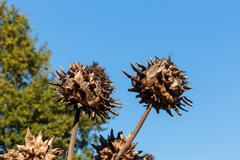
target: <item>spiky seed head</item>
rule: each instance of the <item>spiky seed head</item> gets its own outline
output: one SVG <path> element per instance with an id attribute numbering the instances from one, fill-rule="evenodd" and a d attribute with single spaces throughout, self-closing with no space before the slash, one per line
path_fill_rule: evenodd
<path id="1" fill-rule="evenodd" d="M 144 160 L 154 160 L 154 156 L 150 154 L 145 154 L 145 156 L 141 159 Z"/>
<path id="2" fill-rule="evenodd" d="M 114 158 L 118 153 L 120 150 L 124 145 L 129 137 L 130 136 L 125 137 L 123 136 L 123 132 L 118 132 L 117 137 L 114 136 L 113 130 L 111 130 L 111 132 L 107 139 L 101 136 L 100 137 L 99 139 L 100 143 L 99 145 L 93 145 L 94 149 L 95 148 L 97 155 L 93 157 L 95 158 L 93 159 L 100 160 L 109 160 L 114 159 Z M 148 154 L 141 156 L 142 151 L 138 151 L 133 149 L 136 147 L 137 143 L 132 143 L 128 149 L 122 155 L 120 159 L 123 160 L 152 160 L 154 159 L 152 155 Z"/>
<path id="3" fill-rule="evenodd" d="M 186 85 L 188 84 L 187 79 L 185 72 L 178 68 L 172 61 L 170 57 L 167 59 L 161 59 L 156 56 L 154 62 L 150 59 L 147 60 L 148 65 L 147 66 L 137 63 L 137 66 L 131 64 L 132 69 L 137 73 L 133 76 L 124 71 L 123 72 L 127 77 L 131 79 L 133 87 L 128 90 L 131 92 L 136 92 L 137 96 L 136 97 L 141 99 L 139 103 L 144 103 L 148 105 L 151 104 L 156 110 L 158 114 L 161 108 L 166 111 L 169 115 L 173 116 L 171 110 L 175 110 L 178 115 L 181 115 L 178 109 L 188 111 L 182 107 L 186 105 L 192 106 L 192 101 L 181 94 L 188 90 L 192 88 Z"/>
<path id="4" fill-rule="evenodd" d="M 51 160 L 56 160 L 58 156 L 62 154 L 63 150 L 59 148 L 52 148 L 53 137 L 52 139 L 43 141 L 42 138 L 42 134 L 40 131 L 37 137 L 31 135 L 30 130 L 28 127 L 27 132 L 25 138 L 25 145 L 16 145 L 17 147 L 17 149 L 12 149 L 8 150 L 8 152 L 0 156 L 3 158 L 7 160 Z"/>
<path id="5" fill-rule="evenodd" d="M 103 121 L 110 118 L 109 113 L 116 114 L 113 109 L 116 108 L 121 108 L 114 98 L 112 98 L 111 95 L 114 89 L 112 82 L 109 78 L 105 71 L 99 64 L 94 62 L 91 66 L 85 66 L 79 63 L 74 62 L 70 67 L 70 68 L 66 73 L 61 66 L 61 72 L 56 70 L 57 75 L 53 73 L 58 80 L 58 83 L 52 83 L 50 84 L 55 85 L 58 92 L 59 97 L 59 101 L 69 106 L 74 106 L 75 108 L 79 108 L 87 114 L 95 121 L 99 116 Z"/>

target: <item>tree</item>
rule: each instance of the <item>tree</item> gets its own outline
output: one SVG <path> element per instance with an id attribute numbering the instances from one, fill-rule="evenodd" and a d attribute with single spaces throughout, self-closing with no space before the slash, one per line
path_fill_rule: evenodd
<path id="1" fill-rule="evenodd" d="M 37 134 L 41 129 L 47 137 L 55 136 L 55 146 L 63 148 L 66 150 L 70 135 L 69 131 L 74 117 L 72 111 L 62 105 L 56 103 L 56 97 L 54 97 L 54 92 L 50 88 L 48 84 L 49 80 L 48 79 L 49 61 L 51 53 L 47 46 L 43 45 L 37 49 L 36 44 L 37 39 L 31 35 L 31 29 L 25 16 L 18 11 L 14 6 L 8 7 L 6 1 L 3 1 L 0 5 L 0 128 L 0 152 L 4 152 L 7 148 L 11 148 L 18 144 L 22 144 L 24 141 L 24 137 L 26 129 L 29 126 L 34 134 Z M 80 128 L 77 140 L 76 150 L 86 159 L 92 154 L 91 146 L 90 144 L 95 142 L 96 136 L 96 131 L 102 130 L 101 124 L 91 121 L 87 116 L 83 116 L 80 121 L 79 128 Z"/>

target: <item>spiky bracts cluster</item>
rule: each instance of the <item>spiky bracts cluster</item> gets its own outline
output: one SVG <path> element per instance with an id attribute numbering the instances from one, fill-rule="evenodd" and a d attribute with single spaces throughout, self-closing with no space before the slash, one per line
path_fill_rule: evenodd
<path id="1" fill-rule="evenodd" d="M 118 132 L 117 137 L 114 136 L 113 130 L 111 130 L 111 132 L 107 139 L 103 138 L 105 137 L 100 136 L 99 141 L 100 141 L 100 145 L 97 146 L 95 145 L 92 146 L 96 149 L 97 154 L 94 158 L 94 159 L 99 160 L 114 160 L 114 159 L 119 151 L 123 146 L 126 142 L 129 136 L 125 137 L 124 137 L 122 132 Z M 120 159 L 123 160 L 152 160 L 154 159 L 152 155 L 148 154 L 141 156 L 139 155 L 143 152 L 141 151 L 137 151 L 133 149 L 136 147 L 137 143 L 132 143 L 131 145 L 123 154 Z"/>
<path id="2" fill-rule="evenodd" d="M 111 81 L 108 76 L 105 72 L 104 69 L 94 62 L 91 66 L 85 66 L 79 63 L 74 62 L 70 67 L 70 68 L 66 73 L 61 66 L 61 72 L 56 70 L 57 75 L 53 73 L 59 80 L 57 83 L 50 83 L 53 85 L 57 86 L 59 101 L 67 105 L 73 106 L 79 108 L 91 117 L 92 119 L 97 120 L 98 116 L 103 120 L 111 118 L 108 114 L 109 112 L 115 115 L 117 115 L 113 110 L 113 108 L 121 108 L 115 99 L 111 98 L 111 95 L 114 89 Z"/>
<path id="3" fill-rule="evenodd" d="M 30 130 L 28 127 L 27 132 L 25 138 L 25 145 L 17 145 L 17 149 L 11 149 L 7 151 L 9 152 L 2 155 L 1 156 L 1 157 L 7 160 L 56 160 L 59 155 L 63 152 L 63 150 L 59 148 L 52 148 L 52 143 L 54 138 L 52 138 L 49 140 L 42 141 L 42 134 L 40 131 L 37 137 L 31 135 Z"/>
<path id="4" fill-rule="evenodd" d="M 148 105 L 152 105 L 156 110 L 158 114 L 161 108 L 166 111 L 169 115 L 174 116 L 171 112 L 172 109 L 175 110 L 178 115 L 182 115 L 179 113 L 179 109 L 186 111 L 188 111 L 181 106 L 189 105 L 191 107 L 192 103 L 189 99 L 181 95 L 192 87 L 187 86 L 187 78 L 182 70 L 178 69 L 176 65 L 171 61 L 171 58 L 165 59 L 160 59 L 157 56 L 153 62 L 150 58 L 147 62 L 148 64 L 147 66 L 137 63 L 138 68 L 135 65 L 131 64 L 132 69 L 137 73 L 136 76 L 132 76 L 125 71 L 123 71 L 126 76 L 132 80 L 132 86 L 134 87 L 129 89 L 130 92 L 138 92 L 137 98 L 141 98 L 140 103 L 144 103 Z"/>

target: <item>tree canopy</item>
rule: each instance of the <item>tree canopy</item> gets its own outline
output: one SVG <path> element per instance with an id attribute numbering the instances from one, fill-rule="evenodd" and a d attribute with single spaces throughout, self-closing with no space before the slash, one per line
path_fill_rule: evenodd
<path id="1" fill-rule="evenodd" d="M 9 7 L 4 0 L 0 5 L 0 124 L 1 128 L 0 139 L 0 152 L 4 152 L 8 148 L 13 148 L 16 144 L 20 144 L 24 143 L 24 136 L 26 132 L 26 128 L 29 126 L 34 134 L 38 133 L 41 129 L 43 131 L 45 136 L 50 137 L 55 136 L 55 146 L 64 148 L 66 151 L 70 135 L 70 131 L 73 121 L 73 112 L 64 106 L 56 102 L 56 98 L 54 95 L 54 91 L 49 88 L 49 61 L 51 53 L 45 44 L 40 47 L 36 47 L 37 39 L 31 35 L 31 27 L 29 26 L 28 19 L 13 6 Z M 95 142 L 96 132 L 102 130 L 101 124 L 92 121 L 86 116 L 80 117 L 79 133 L 77 137 L 77 143 L 76 147 L 81 155 L 86 158 L 90 156 L 92 152 L 90 144 Z"/>

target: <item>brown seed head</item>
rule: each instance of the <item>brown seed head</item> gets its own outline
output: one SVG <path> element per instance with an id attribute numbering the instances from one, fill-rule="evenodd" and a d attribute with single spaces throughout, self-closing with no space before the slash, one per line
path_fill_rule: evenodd
<path id="1" fill-rule="evenodd" d="M 53 73 L 59 80 L 59 82 L 50 84 L 57 86 L 56 88 L 58 91 L 59 101 L 65 104 L 70 106 L 74 106 L 75 108 L 79 108 L 91 117 L 92 119 L 97 120 L 97 117 L 99 117 L 103 120 L 111 118 L 108 114 L 109 112 L 115 115 L 117 115 L 113 110 L 113 108 L 120 108 L 119 103 L 117 103 L 115 99 L 111 98 L 111 95 L 114 89 L 112 83 L 102 67 L 101 67 L 96 63 L 94 63 L 90 66 L 85 66 L 81 64 L 77 63 L 72 63 L 68 72 L 65 72 L 61 66 L 61 72 L 56 70 L 57 75 Z"/>
<path id="2" fill-rule="evenodd" d="M 7 151 L 9 152 L 2 155 L 1 156 L 1 157 L 7 160 L 51 160 L 56 160 L 59 155 L 62 154 L 63 150 L 59 148 L 52 148 L 53 137 L 52 139 L 43 141 L 41 132 L 40 131 L 37 137 L 31 135 L 30 130 L 28 127 L 27 132 L 25 138 L 25 145 L 17 145 L 17 149 L 11 149 Z"/>
<path id="3" fill-rule="evenodd" d="M 187 105 L 192 106 L 192 101 L 181 95 L 192 87 L 187 86 L 187 78 L 182 70 L 178 69 L 176 65 L 172 62 L 170 58 L 166 59 L 160 59 L 157 56 L 153 62 L 150 58 L 147 62 L 148 64 L 147 66 L 137 63 L 138 68 L 135 65 L 131 64 L 132 69 L 136 72 L 136 76 L 132 76 L 124 71 L 123 71 L 126 76 L 131 79 L 133 88 L 128 89 L 131 92 L 137 92 L 137 98 L 141 98 L 140 103 L 144 103 L 148 105 L 151 104 L 156 110 L 158 114 L 161 108 L 166 111 L 169 115 L 173 116 L 171 112 L 172 109 L 175 110 L 178 115 L 182 115 L 179 113 L 179 109 L 186 111 L 188 111 L 181 106 Z"/>
<path id="4" fill-rule="evenodd" d="M 113 130 L 111 130 L 111 132 L 107 139 L 103 138 L 105 137 L 100 136 L 99 141 L 100 141 L 100 145 L 97 146 L 95 145 L 92 146 L 96 149 L 97 154 L 94 158 L 94 159 L 99 160 L 110 160 L 114 159 L 114 158 L 126 142 L 129 136 L 125 137 L 124 137 L 122 132 L 118 132 L 117 137 L 114 136 Z M 136 147 L 137 143 L 132 143 L 128 149 L 123 154 L 120 159 L 123 160 L 152 160 L 154 159 L 152 155 L 148 154 L 141 156 L 139 155 L 143 152 L 141 151 L 137 151 L 133 149 Z"/>

